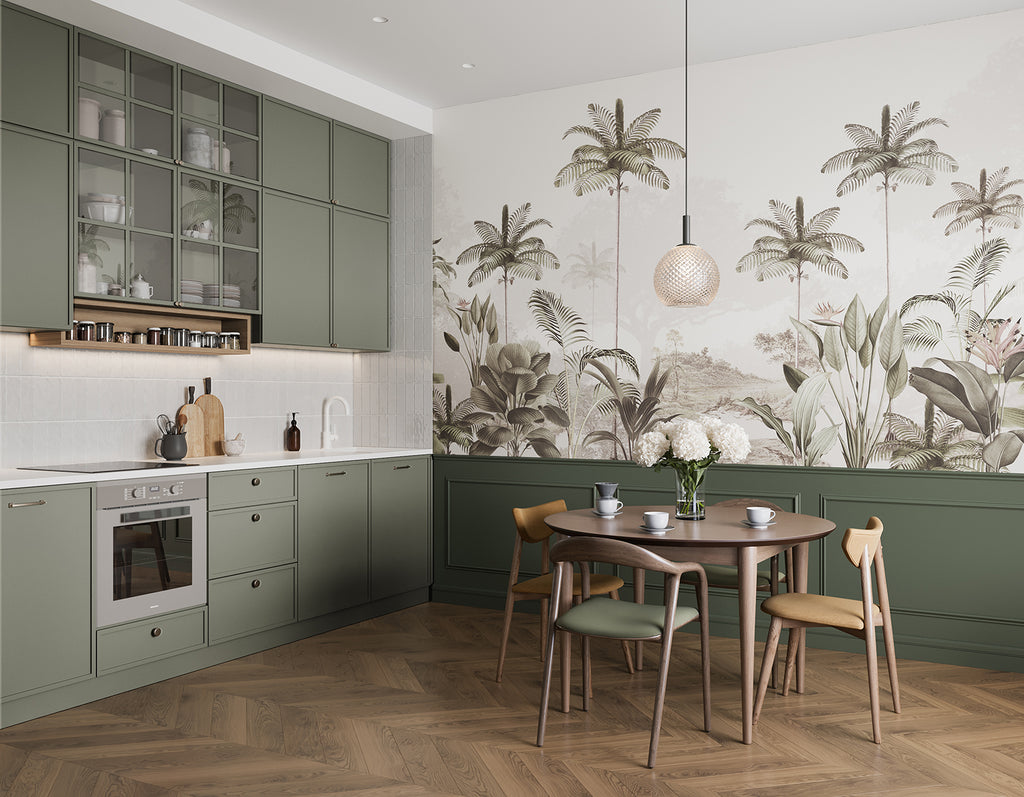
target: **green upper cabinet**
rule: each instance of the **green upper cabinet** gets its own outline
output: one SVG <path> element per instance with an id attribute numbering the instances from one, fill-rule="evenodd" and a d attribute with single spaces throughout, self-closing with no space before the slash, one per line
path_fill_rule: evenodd
<path id="1" fill-rule="evenodd" d="M 180 159 L 184 165 L 206 169 L 246 180 L 256 181 L 261 179 L 260 156 L 260 95 L 182 67 L 179 71 L 179 95 Z"/>
<path id="2" fill-rule="evenodd" d="M 69 90 L 71 31 L 66 27 L 5 5 L 0 10 L 0 113 L 2 120 L 45 131 L 66 134 L 71 133 Z"/>
<path id="3" fill-rule="evenodd" d="M 301 196 L 326 201 L 330 199 L 331 187 L 330 173 L 331 123 L 328 119 L 265 97 L 263 103 L 263 152 L 264 174 L 263 181 L 265 186 Z"/>
<path id="4" fill-rule="evenodd" d="M 328 346 L 330 338 L 331 288 L 331 208 L 326 205 L 266 191 L 264 195 L 263 252 L 264 259 L 263 304 L 260 341 L 265 343 L 293 346 Z"/>
<path id="5" fill-rule="evenodd" d="M 333 127 L 332 200 L 338 205 L 381 216 L 389 215 L 389 141 L 335 123 Z"/>
<path id="6" fill-rule="evenodd" d="M 0 326 L 9 329 L 34 330 L 71 328 L 71 306 L 69 276 L 70 216 L 71 144 L 67 141 L 5 127 L 0 135 L 0 225 L 3 231 L 0 241 Z"/>
<path id="7" fill-rule="evenodd" d="M 333 214 L 332 342 L 336 348 L 366 350 L 387 350 L 389 345 L 388 221 L 336 209 Z"/>

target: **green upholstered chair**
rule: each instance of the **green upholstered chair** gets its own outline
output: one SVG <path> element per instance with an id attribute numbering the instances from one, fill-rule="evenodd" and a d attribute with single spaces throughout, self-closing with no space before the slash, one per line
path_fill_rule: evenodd
<path id="1" fill-rule="evenodd" d="M 550 557 L 555 567 L 552 584 L 551 607 L 538 729 L 537 746 L 543 746 L 549 697 L 555 639 L 558 632 L 566 632 L 562 642 L 561 669 L 562 711 L 569 712 L 569 658 L 567 654 L 569 634 L 581 635 L 583 646 L 583 709 L 588 711 L 591 692 L 590 675 L 590 638 L 595 637 L 634 641 L 661 641 L 662 648 L 647 767 L 654 768 L 662 719 L 673 635 L 676 629 L 699 618 L 701 639 L 704 730 L 710 730 L 710 669 L 707 583 L 700 564 L 671 562 L 643 548 L 619 540 L 579 537 L 563 540 L 552 547 Z M 592 596 L 590 566 L 595 561 L 664 573 L 664 605 L 619 602 Z M 698 608 L 676 607 L 681 575 L 689 572 L 698 573 Z M 569 591 L 563 588 L 573 576 L 573 563 L 579 566 L 582 588 L 582 602 L 572 606 Z"/>
<path id="2" fill-rule="evenodd" d="M 518 601 L 526 599 L 541 600 L 541 628 L 540 643 L 542 657 L 544 652 L 548 606 L 552 577 L 549 571 L 549 539 L 554 531 L 544 523 L 544 517 L 567 510 L 564 500 L 557 500 L 532 507 L 512 509 L 516 528 L 516 535 L 506 600 L 496 677 L 496 682 L 501 682 L 514 605 Z M 524 543 L 541 544 L 542 574 L 519 582 L 519 572 Z M 617 576 L 606 574 L 595 574 L 591 581 L 591 594 L 611 594 L 613 598 L 618 599 L 618 590 L 625 582 Z M 628 671 L 633 672 L 632 657 L 624 643 L 623 647 Z M 573 591 L 576 596 L 581 595 L 581 587 L 578 575 L 574 582 Z"/>
<path id="3" fill-rule="evenodd" d="M 757 722 L 768 686 L 769 672 L 774 662 L 782 628 L 794 629 L 802 637 L 811 627 L 831 627 L 865 640 L 874 743 L 881 743 L 877 656 L 875 627 L 881 626 L 895 714 L 901 712 L 893 633 L 881 541 L 883 523 L 876 517 L 870 517 L 866 529 L 847 529 L 842 542 L 843 550 L 848 560 L 861 571 L 861 600 L 803 593 L 789 593 L 772 596 L 762 603 L 762 610 L 772 617 L 755 702 L 753 721 Z M 787 694 L 795 662 L 797 648 L 791 641 L 788 650 L 782 694 Z M 875 604 L 872 595 L 871 569 L 873 564 L 879 604 Z"/>

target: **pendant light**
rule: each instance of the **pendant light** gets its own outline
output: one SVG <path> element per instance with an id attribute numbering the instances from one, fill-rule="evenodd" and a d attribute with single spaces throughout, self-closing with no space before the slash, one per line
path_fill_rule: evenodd
<path id="1" fill-rule="evenodd" d="M 682 223 L 682 243 L 669 250 L 657 264 L 654 275 L 654 287 L 656 295 L 663 304 L 674 307 L 692 307 L 709 305 L 717 295 L 720 282 L 719 271 L 713 258 L 702 248 L 690 242 L 690 218 L 688 214 L 688 165 L 689 159 L 688 136 L 688 102 L 689 98 L 688 75 L 688 1 L 684 7 L 684 20 L 686 27 L 684 39 L 684 118 L 684 213 Z"/>

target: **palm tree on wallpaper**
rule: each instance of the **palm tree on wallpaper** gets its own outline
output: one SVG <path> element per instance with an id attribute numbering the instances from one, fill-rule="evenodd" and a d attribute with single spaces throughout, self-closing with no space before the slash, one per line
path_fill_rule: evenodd
<path id="1" fill-rule="evenodd" d="M 674 141 L 650 136 L 661 115 L 661 108 L 649 109 L 626 125 L 623 101 L 618 98 L 613 112 L 595 102 L 587 105 L 590 124 L 573 125 L 563 135 L 563 140 L 570 135 L 579 134 L 593 139 L 593 143 L 582 144 L 573 151 L 570 162 L 560 169 L 553 182 L 556 188 L 572 184 L 577 197 L 605 188 L 616 200 L 615 293 L 615 328 L 614 347 L 619 348 L 619 290 L 621 267 L 621 194 L 629 188 L 623 183 L 626 175 L 632 175 L 644 185 L 667 190 L 670 186 L 669 178 L 655 163 L 656 158 L 685 158 L 685 149 Z"/>
<path id="2" fill-rule="evenodd" d="M 880 131 L 861 124 L 847 124 L 844 129 L 855 146 L 830 157 L 821 168 L 822 173 L 848 171 L 837 187 L 836 195 L 841 197 L 863 186 L 876 176 L 881 177 L 881 185 L 876 189 L 884 192 L 884 207 L 886 250 L 886 297 L 891 293 L 889 213 L 889 194 L 902 184 L 933 185 L 937 170 L 956 171 L 959 166 L 953 157 L 940 151 L 936 142 L 929 138 L 913 138 L 923 130 L 934 125 L 949 126 L 943 119 L 936 117 L 915 121 L 921 104 L 915 100 L 892 116 L 889 105 L 882 106 Z"/>
<path id="3" fill-rule="evenodd" d="M 528 220 L 532 209 L 528 201 L 510 214 L 508 205 L 503 205 L 500 229 L 489 222 L 478 220 L 474 222 L 474 227 L 482 242 L 469 247 L 457 256 L 456 263 L 460 265 L 474 262 L 478 264 L 468 277 L 468 285 L 472 287 L 482 282 L 495 273 L 499 273 L 498 282 L 504 286 L 504 320 L 505 342 L 508 343 L 508 287 L 516 278 L 540 280 L 544 268 L 558 269 L 560 265 L 558 258 L 545 248 L 544 242 L 540 237 L 527 235 L 539 226 L 553 227 L 550 221 L 542 218 Z"/>
<path id="4" fill-rule="evenodd" d="M 1019 194 L 1005 193 L 1013 186 L 1024 184 L 1023 179 L 1005 180 L 1010 167 L 1002 167 L 989 175 L 985 168 L 981 169 L 977 188 L 963 182 L 952 182 L 951 187 L 957 199 L 942 205 L 934 212 L 933 218 L 953 217 L 944 230 L 946 237 L 978 223 L 983 245 L 986 241 L 986 235 L 996 227 L 1020 228 L 1021 216 L 1024 211 L 1024 198 Z M 982 297 L 983 307 L 987 302 L 987 287 L 982 283 Z"/>
<path id="5" fill-rule="evenodd" d="M 755 240 L 752 250 L 741 258 L 736 268 L 741 273 L 754 271 L 758 282 L 786 275 L 797 287 L 797 320 L 801 321 L 801 302 L 802 280 L 810 278 L 804 268 L 813 264 L 820 272 L 846 280 L 849 274 L 847 266 L 834 255 L 836 251 L 853 253 L 865 251 L 860 241 L 846 234 L 830 232 L 830 228 L 839 217 L 839 207 L 827 208 L 805 221 L 804 199 L 798 195 L 795 208 L 773 198 L 768 203 L 773 218 L 755 218 L 743 228 L 762 227 L 771 233 Z M 794 339 L 794 365 L 799 366 L 799 334 Z"/>
<path id="6" fill-rule="evenodd" d="M 596 324 L 596 289 L 601 283 L 614 284 L 613 269 L 616 262 L 612 259 L 613 251 L 610 247 L 598 252 L 596 242 L 591 242 L 590 246 L 579 244 L 577 248 L 577 252 L 570 255 L 570 269 L 564 279 L 565 284 L 571 287 L 585 287 L 591 291 L 592 307 L 591 328 Z"/>

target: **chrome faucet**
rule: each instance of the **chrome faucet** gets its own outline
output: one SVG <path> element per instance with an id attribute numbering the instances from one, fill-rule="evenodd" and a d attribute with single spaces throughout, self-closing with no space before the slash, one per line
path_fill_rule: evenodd
<path id="1" fill-rule="evenodd" d="M 331 417 L 331 407 L 334 402 L 340 402 L 344 408 L 347 415 L 351 416 L 351 408 L 349 403 L 344 397 L 338 396 L 332 396 L 324 400 L 322 410 L 322 424 L 321 449 L 328 449 L 332 448 L 332 443 L 338 439 L 338 435 L 334 433 L 333 428 L 330 423 Z"/>

